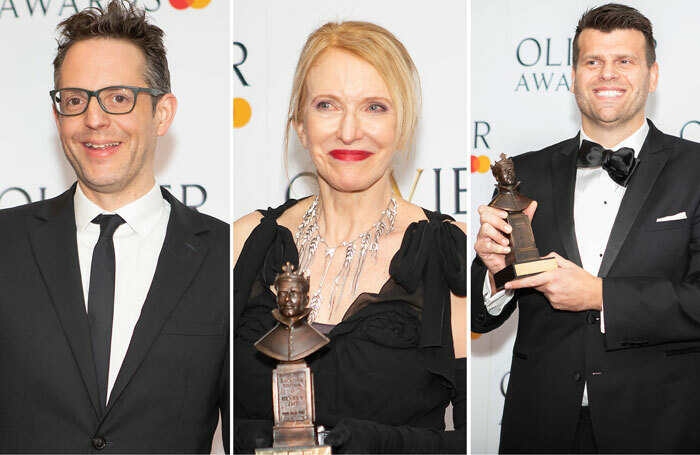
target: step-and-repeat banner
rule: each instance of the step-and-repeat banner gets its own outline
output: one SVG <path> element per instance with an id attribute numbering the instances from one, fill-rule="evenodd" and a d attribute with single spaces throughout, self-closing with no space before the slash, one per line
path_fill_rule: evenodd
<path id="1" fill-rule="evenodd" d="M 168 133 L 159 139 L 156 152 L 156 171 L 159 184 L 169 187 L 176 198 L 202 212 L 230 222 L 231 215 L 229 138 L 230 134 L 230 38 L 229 33 L 230 5 L 228 0 L 135 0 L 136 5 L 147 9 L 151 22 L 164 29 L 173 92 L 180 103 L 175 119 Z M 91 6 L 107 6 L 108 0 L 0 0 L 0 160 L 0 209 L 54 197 L 67 189 L 75 180 L 75 175 L 63 154 L 56 129 L 49 92 L 53 87 L 53 60 L 56 50 L 56 27 L 59 22 L 78 11 Z M 224 453 L 217 429 L 213 452 Z"/>
<path id="2" fill-rule="evenodd" d="M 294 133 L 290 139 L 289 167 L 286 173 L 283 158 L 284 134 L 293 75 L 299 55 L 309 33 L 328 21 L 361 20 L 373 22 L 388 29 L 404 44 L 416 64 L 422 84 L 423 107 L 414 160 L 408 163 L 399 163 L 395 169 L 397 185 L 403 197 L 408 199 L 411 189 L 415 184 L 415 193 L 411 201 L 426 208 L 449 214 L 462 221 L 466 221 L 468 172 L 467 167 L 466 96 L 467 13 L 465 1 L 436 1 L 427 6 L 423 1 L 387 0 L 326 1 L 312 0 L 302 2 L 237 0 L 234 5 L 233 54 L 234 130 L 233 135 L 234 219 L 260 208 L 274 207 L 284 202 L 288 191 L 291 198 L 305 197 L 313 192 L 310 162 Z"/>
<path id="3" fill-rule="evenodd" d="M 230 175 L 229 141 L 231 111 L 230 106 L 229 28 L 230 6 L 228 0 L 134 0 L 136 5 L 146 9 L 152 22 L 165 30 L 172 89 L 179 102 L 178 110 L 171 128 L 164 137 L 159 138 L 156 153 L 156 171 L 159 183 L 169 187 L 173 195 L 190 206 L 224 220 L 230 220 Z M 0 0 L 0 92 L 0 148 L 2 160 L 0 167 L 0 209 L 49 198 L 60 194 L 75 181 L 75 174 L 63 155 L 54 121 L 49 91 L 53 88 L 53 60 L 56 50 L 56 27 L 59 22 L 78 11 L 91 6 L 106 6 L 109 0 Z"/>
<path id="4" fill-rule="evenodd" d="M 574 136 L 580 128 L 580 117 L 571 88 L 571 46 L 577 22 L 585 10 L 605 2 L 542 0 L 523 1 L 517 0 L 472 0 L 472 67 L 472 126 L 470 141 L 471 161 L 471 199 L 474 208 L 491 200 L 494 181 L 489 168 L 502 152 L 510 156 L 545 147 Z M 622 1 L 638 9 L 652 21 L 656 42 L 660 77 L 657 91 L 649 96 L 646 115 L 664 132 L 700 142 L 700 90 L 696 90 L 700 65 L 696 56 L 700 54 L 700 28 L 696 25 L 700 12 L 700 2 L 672 0 L 664 1 Z M 473 453 L 497 453 L 502 411 L 517 323 L 517 311 L 506 324 L 492 333 L 472 338 L 471 377 L 471 448 Z M 473 233 L 478 231 L 478 214 L 473 209 L 469 217 Z"/>

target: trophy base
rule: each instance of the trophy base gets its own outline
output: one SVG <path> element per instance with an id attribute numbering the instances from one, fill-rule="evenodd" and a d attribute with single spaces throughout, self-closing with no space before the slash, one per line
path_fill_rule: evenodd
<path id="1" fill-rule="evenodd" d="M 502 290 L 507 282 L 546 271 L 552 270 L 557 268 L 556 258 L 540 258 L 533 260 L 524 262 L 514 263 L 505 267 L 504 269 L 493 275 L 497 290 Z"/>
<path id="2" fill-rule="evenodd" d="M 331 455 L 331 447 L 326 445 L 322 446 L 313 446 L 291 447 L 281 447 L 271 448 L 255 449 L 255 455 Z"/>
<path id="3" fill-rule="evenodd" d="M 301 447 L 314 446 L 316 442 L 316 432 L 313 425 L 305 425 L 295 426 L 282 424 L 278 426 L 276 424 L 273 428 L 273 447 Z"/>

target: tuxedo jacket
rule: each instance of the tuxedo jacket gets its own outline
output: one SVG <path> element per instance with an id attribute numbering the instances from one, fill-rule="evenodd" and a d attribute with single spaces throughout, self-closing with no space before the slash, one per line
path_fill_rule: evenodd
<path id="1" fill-rule="evenodd" d="M 164 190 L 163 197 L 172 205 L 167 231 L 152 282 L 104 413 L 100 409 L 94 359 L 79 266 L 73 198 L 75 186 L 54 199 L 0 211 L 0 453 L 209 453 L 220 410 L 226 442 L 229 434 L 229 229 L 227 224 L 186 207 Z"/>
<path id="2" fill-rule="evenodd" d="M 599 311 L 570 312 L 554 310 L 543 294 L 533 289 L 519 290 L 499 316 L 491 316 L 486 310 L 481 292 L 486 270 L 479 258 L 472 264 L 472 330 L 485 333 L 501 325 L 518 305 L 519 319 L 501 429 L 500 452 L 570 452 L 586 382 L 595 438 L 600 453 L 631 452 L 700 453 L 700 316 L 700 145 L 661 133 L 650 121 L 650 130 L 639 155 L 640 163 L 627 188 L 605 248 L 598 276 L 602 277 L 605 334 L 601 333 Z M 541 256 L 553 251 L 581 266 L 573 215 L 576 163 L 579 140 L 578 136 L 542 150 L 513 157 L 522 193 L 539 202 L 532 224 L 536 242 Z M 678 214 L 671 222 L 658 219 Z"/>

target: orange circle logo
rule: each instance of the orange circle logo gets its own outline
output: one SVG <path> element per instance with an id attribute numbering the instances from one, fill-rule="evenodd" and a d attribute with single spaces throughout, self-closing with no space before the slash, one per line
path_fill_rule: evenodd
<path id="1" fill-rule="evenodd" d="M 171 5 L 175 8 L 181 10 L 190 7 L 197 9 L 201 9 L 207 6 L 212 0 L 169 0 Z"/>
<path id="2" fill-rule="evenodd" d="M 245 99 L 241 98 L 233 98 L 233 128 L 240 128 L 244 126 L 249 122 L 252 115 L 252 110 L 250 105 Z"/>
<path id="3" fill-rule="evenodd" d="M 485 173 L 489 171 L 490 167 L 490 161 L 488 157 L 483 155 L 476 157 L 478 156 L 471 155 L 471 173 L 477 172 L 481 173 Z"/>

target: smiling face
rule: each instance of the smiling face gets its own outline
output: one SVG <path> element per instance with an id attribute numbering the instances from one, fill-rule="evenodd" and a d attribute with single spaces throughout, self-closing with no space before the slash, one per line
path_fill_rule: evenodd
<path id="1" fill-rule="evenodd" d="M 573 84 L 571 89 L 575 95 L 581 114 L 584 128 L 590 126 L 610 128 L 627 127 L 638 128 L 644 120 L 644 110 L 648 93 L 655 92 L 658 78 L 658 66 L 655 62 L 650 68 L 646 63 L 644 34 L 634 29 L 618 29 L 608 33 L 588 28 L 582 31 L 579 37 L 579 52 L 577 68 L 572 69 Z"/>
<path id="2" fill-rule="evenodd" d="M 365 190 L 383 178 L 389 178 L 391 160 L 396 146 L 397 113 L 387 87 L 379 73 L 367 62 L 347 52 L 339 50 L 330 50 L 323 53 L 310 71 L 305 82 L 306 95 L 303 101 L 303 122 L 294 125 L 302 144 L 309 152 L 318 174 L 319 179 L 338 191 L 349 192 Z"/>
<path id="3" fill-rule="evenodd" d="M 164 95 L 153 113 L 150 95 L 140 93 L 132 112 L 121 115 L 108 114 L 102 110 L 96 99 L 91 98 L 86 112 L 80 115 L 67 117 L 55 114 L 58 131 L 64 152 L 75 171 L 81 187 L 87 196 L 95 202 L 102 195 L 114 195 L 122 200 L 121 205 L 137 198 L 146 193 L 154 184 L 154 155 L 157 136 L 165 134 L 172 120 L 176 106 L 175 98 L 170 94 Z M 144 55 L 139 48 L 124 40 L 94 38 L 76 42 L 68 51 L 62 64 L 57 88 L 80 88 L 96 90 L 109 86 L 123 85 L 148 87 L 143 78 Z"/>

